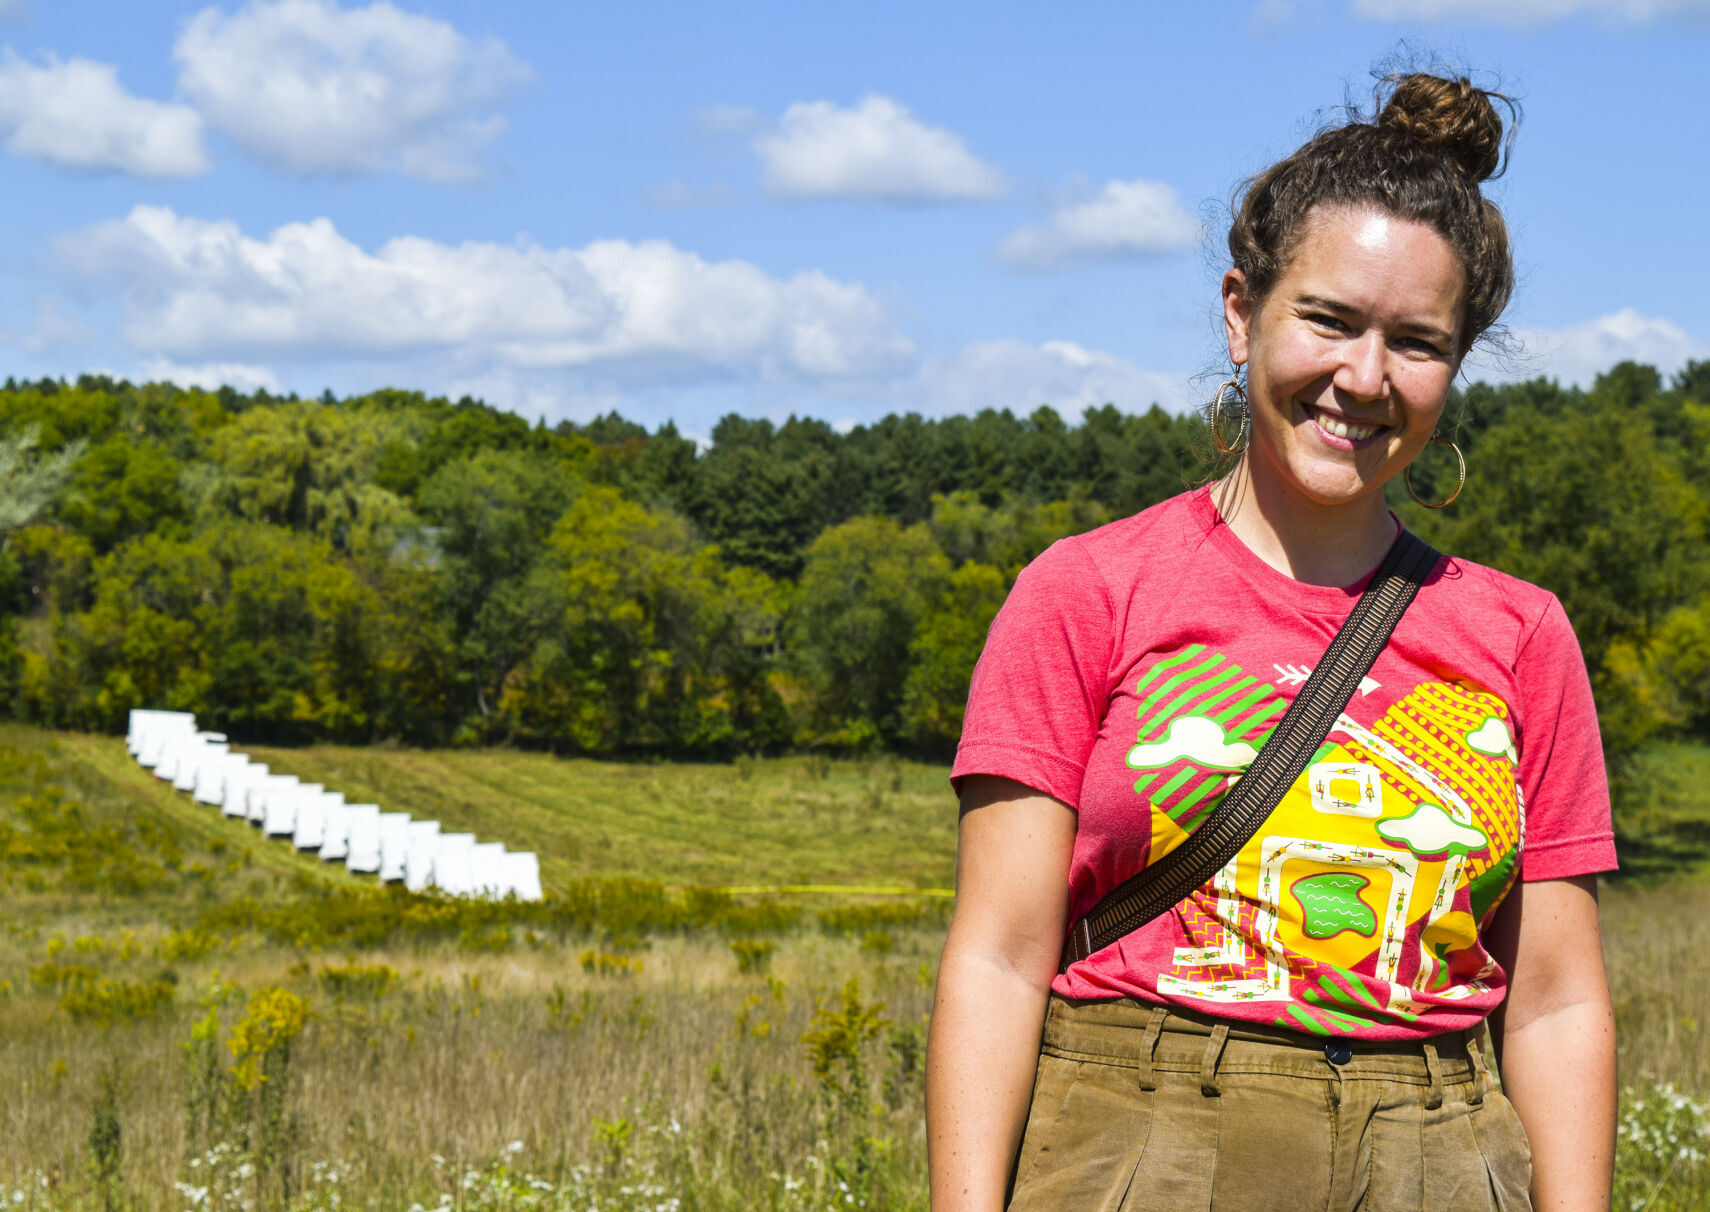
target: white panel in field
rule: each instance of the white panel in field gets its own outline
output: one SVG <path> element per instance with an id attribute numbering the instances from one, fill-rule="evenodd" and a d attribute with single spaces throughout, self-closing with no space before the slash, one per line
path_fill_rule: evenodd
<path id="1" fill-rule="evenodd" d="M 320 850 L 320 857 L 325 861 L 345 861 L 348 856 L 348 840 L 349 828 L 348 811 L 343 793 L 323 792 L 321 798 L 323 813 L 323 840 Z"/>
<path id="2" fill-rule="evenodd" d="M 347 805 L 346 812 L 348 832 L 346 866 L 351 873 L 372 874 L 378 872 L 381 861 L 380 838 L 380 807 L 375 804 Z"/>
<path id="3" fill-rule="evenodd" d="M 245 816 L 252 824 L 260 826 L 265 818 L 265 807 L 268 794 L 273 788 L 296 785 L 299 781 L 298 776 L 270 774 L 245 789 Z"/>
<path id="4" fill-rule="evenodd" d="M 195 718 L 188 713 L 180 713 L 173 719 L 155 719 L 139 739 L 138 760 L 142 765 L 151 769 L 155 767 L 175 740 L 181 737 L 193 736 L 195 732 Z"/>
<path id="5" fill-rule="evenodd" d="M 433 856 L 437 848 L 440 834 L 440 824 L 436 821 L 411 821 L 409 825 L 409 842 L 406 854 L 403 879 L 407 889 L 412 892 L 423 892 L 429 886 Z"/>
<path id="6" fill-rule="evenodd" d="M 193 733 L 173 735 L 166 737 L 152 766 L 153 773 L 156 778 L 170 783 L 175 779 L 180 761 L 188 750 L 196 746 L 197 742 Z"/>
<path id="7" fill-rule="evenodd" d="M 195 732 L 195 722 L 193 713 L 140 709 L 130 711 L 127 735 L 127 751 L 140 760 L 144 750 L 155 737 L 174 731 Z"/>
<path id="8" fill-rule="evenodd" d="M 231 758 L 223 784 L 221 804 L 223 815 L 228 817 L 243 818 L 247 816 L 247 795 L 249 787 L 257 785 L 269 776 L 269 769 L 266 764 L 251 762 L 245 759 L 241 765 Z"/>
<path id="9" fill-rule="evenodd" d="M 382 813 L 379 822 L 381 859 L 378 875 L 383 882 L 398 882 L 404 879 L 406 857 L 409 845 L 408 826 L 410 819 L 407 813 Z"/>
<path id="10" fill-rule="evenodd" d="M 433 861 L 432 884 L 449 895 L 471 895 L 473 888 L 470 856 L 476 843 L 476 835 L 469 833 L 456 834 L 442 834 Z"/>
<path id="11" fill-rule="evenodd" d="M 208 755 L 197 765 L 194 785 L 191 790 L 193 799 L 197 802 L 209 805 L 223 804 L 225 781 L 234 762 L 239 766 L 248 764 L 247 756 L 226 751 Z"/>
<path id="12" fill-rule="evenodd" d="M 137 757 L 149 766 L 158 760 L 165 742 L 175 736 L 193 734 L 196 730 L 194 715 L 186 712 L 151 712 L 144 721 L 139 722 L 137 737 Z"/>
<path id="13" fill-rule="evenodd" d="M 192 793 L 193 797 L 204 766 L 217 761 L 227 755 L 229 748 L 225 742 L 205 742 L 197 749 L 187 750 L 181 761 L 173 782 L 175 789 Z"/>
<path id="14" fill-rule="evenodd" d="M 504 896 L 503 879 L 503 858 L 506 852 L 503 843 L 478 843 L 471 849 L 470 866 L 473 895 L 496 898 Z"/>
<path id="15" fill-rule="evenodd" d="M 264 834 L 270 837 L 291 837 L 295 834 L 297 807 L 304 793 L 324 790 L 320 784 L 307 784 L 299 783 L 294 786 L 285 786 L 270 791 L 266 798 L 262 827 Z"/>
<path id="16" fill-rule="evenodd" d="M 511 895 L 522 901 L 540 901 L 542 897 L 538 858 L 534 852 L 507 852 L 504 856 L 504 894 Z"/>
<path id="17" fill-rule="evenodd" d="M 319 851 L 324 843 L 325 810 L 321 791 L 317 790 L 313 792 L 304 789 L 294 796 L 295 808 L 293 836 L 293 844 L 297 849 Z"/>

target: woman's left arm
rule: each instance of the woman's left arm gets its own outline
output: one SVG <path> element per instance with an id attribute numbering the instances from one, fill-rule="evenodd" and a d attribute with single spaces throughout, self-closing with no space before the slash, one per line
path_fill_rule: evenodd
<path id="1" fill-rule="evenodd" d="M 1505 1004 L 1491 1017 L 1504 1091 L 1517 1111 L 1530 1141 L 1533 1161 L 1532 1199 L 1536 1212 L 1606 1212 L 1610 1205 L 1615 1143 L 1616 1071 L 1614 1016 L 1602 955 L 1595 875 L 1517 883 L 1499 914 L 1490 947 L 1510 976 Z"/>

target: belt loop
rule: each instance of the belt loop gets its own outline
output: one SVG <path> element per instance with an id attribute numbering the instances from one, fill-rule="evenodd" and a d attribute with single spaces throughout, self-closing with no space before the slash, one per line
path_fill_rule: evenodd
<path id="1" fill-rule="evenodd" d="M 1429 1078 L 1429 1085 L 1425 1107 L 1429 1110 L 1438 1110 L 1443 1104 L 1443 1091 L 1441 1063 L 1437 1047 L 1433 1041 L 1428 1040 L 1423 1042 L 1422 1049 L 1426 1068 Z"/>
<path id="2" fill-rule="evenodd" d="M 1220 1097 L 1221 1091 L 1217 1079 L 1217 1068 L 1228 1037 L 1230 1027 L 1227 1022 L 1220 1022 L 1213 1027 L 1201 1062 L 1200 1077 L 1202 1094 L 1207 1097 Z"/>
<path id="3" fill-rule="evenodd" d="M 1154 1092 L 1157 1087 L 1154 1065 L 1155 1049 L 1168 1014 L 1164 1006 L 1157 1005 L 1152 1007 L 1148 1022 L 1142 1037 L 1137 1067 L 1139 1071 L 1139 1088 L 1146 1092 Z"/>
<path id="4" fill-rule="evenodd" d="M 1473 1088 L 1468 1100 L 1469 1105 L 1478 1106 L 1482 1104 L 1487 1090 L 1488 1072 L 1483 1053 L 1483 1038 L 1481 1029 L 1470 1029 L 1467 1033 L 1467 1051 L 1473 1074 Z"/>

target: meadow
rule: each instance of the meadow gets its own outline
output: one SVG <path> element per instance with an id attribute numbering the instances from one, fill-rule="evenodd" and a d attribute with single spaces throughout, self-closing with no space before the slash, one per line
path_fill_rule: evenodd
<path id="1" fill-rule="evenodd" d="M 464 903 L 384 892 L 169 791 L 133 765 L 117 739 L 0 728 L 0 1200 L 36 1209 L 371 1208 L 736 1209 L 925 1208 L 922 1047 L 954 860 L 954 809 L 941 766 L 783 757 L 716 765 L 627 765 L 505 752 L 319 747 L 251 753 L 283 771 L 541 854 L 548 900 L 535 906 Z M 1621 1028 L 1623 1103 L 1620 1208 L 1710 1207 L 1710 1045 L 1710 885 L 1702 877 L 1617 883 L 1604 889 L 1604 931 Z M 1657 833 L 1691 844 L 1707 806 L 1690 798 L 1701 749 L 1652 755 L 1659 771 L 1686 772 L 1657 792 Z"/>

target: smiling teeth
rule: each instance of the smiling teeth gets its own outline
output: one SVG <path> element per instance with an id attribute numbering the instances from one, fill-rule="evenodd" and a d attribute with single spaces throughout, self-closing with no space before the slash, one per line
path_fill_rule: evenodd
<path id="1" fill-rule="evenodd" d="M 1327 432 L 1340 438 L 1355 441 L 1363 440 L 1375 434 L 1382 427 L 1371 425 L 1351 424 L 1325 414 L 1321 413 L 1315 418 L 1318 425 Z"/>

